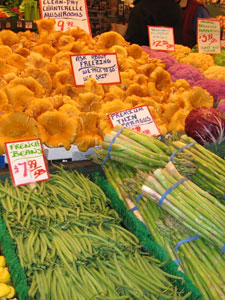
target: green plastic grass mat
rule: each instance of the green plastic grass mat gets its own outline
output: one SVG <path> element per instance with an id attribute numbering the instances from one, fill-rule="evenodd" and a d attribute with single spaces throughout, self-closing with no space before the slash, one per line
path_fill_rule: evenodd
<path id="1" fill-rule="evenodd" d="M 177 286 L 178 290 L 187 293 L 191 291 L 192 293 L 188 298 L 188 300 L 199 300 L 204 298 L 198 289 L 197 289 L 185 274 L 178 270 L 178 265 L 170 259 L 168 253 L 159 245 L 155 242 L 153 237 L 143 223 L 136 218 L 133 214 L 129 212 L 124 204 L 118 197 L 113 187 L 109 185 L 108 181 L 98 173 L 94 173 L 96 174 L 92 174 L 93 181 L 102 189 L 111 202 L 112 207 L 116 210 L 122 219 L 124 224 L 131 232 L 135 234 L 146 251 L 151 255 L 158 259 L 163 263 L 161 267 L 163 271 L 164 271 L 172 275 L 178 276 L 183 278 L 183 280 L 175 279 L 170 279 L 175 286 Z"/>
<path id="2" fill-rule="evenodd" d="M 21 266 L 18 258 L 16 254 L 16 247 L 12 240 L 6 227 L 6 225 L 0 213 L 0 242 L 2 251 L 6 259 L 9 269 L 10 274 L 16 293 L 16 294 L 19 298 L 19 300 L 32 300 L 32 299 L 28 294 L 29 287 L 28 286 L 26 274 Z"/>

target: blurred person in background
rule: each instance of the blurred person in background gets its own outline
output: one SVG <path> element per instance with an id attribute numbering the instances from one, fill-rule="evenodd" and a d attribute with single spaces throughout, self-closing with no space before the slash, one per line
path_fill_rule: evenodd
<path id="1" fill-rule="evenodd" d="M 174 27 L 175 44 L 182 44 L 182 11 L 178 3 L 176 3 L 176 0 L 137 0 L 133 2 L 135 6 L 131 10 L 128 22 L 128 25 L 125 37 L 126 40 L 131 43 L 135 43 L 141 45 L 149 45 L 148 29 L 147 26 L 159 26 Z"/>
<path id="2" fill-rule="evenodd" d="M 178 2 L 183 11 L 183 26 L 182 33 L 183 45 L 187 46 L 191 48 L 197 43 L 197 18 L 210 18 L 210 15 L 207 9 L 203 4 L 203 2 L 194 0 L 177 0 L 177 4 Z"/>

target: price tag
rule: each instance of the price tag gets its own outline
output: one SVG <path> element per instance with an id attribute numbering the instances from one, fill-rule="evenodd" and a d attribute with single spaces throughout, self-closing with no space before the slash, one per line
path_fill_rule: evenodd
<path id="1" fill-rule="evenodd" d="M 11 22 L 6 22 L 6 28 L 11 28 Z"/>
<path id="2" fill-rule="evenodd" d="M 43 155 L 43 151 L 41 143 L 39 139 L 35 139 L 31 140 L 21 141 L 15 142 L 11 142 L 5 143 L 6 151 L 10 172 L 15 186 L 25 185 L 30 183 L 44 181 L 49 179 L 49 176 L 45 160 Z"/>
<path id="3" fill-rule="evenodd" d="M 32 22 L 25 22 L 25 28 L 28 29 L 32 29 Z"/>
<path id="4" fill-rule="evenodd" d="M 22 22 L 21 21 L 17 21 L 17 28 L 22 28 L 23 26 Z"/>
<path id="5" fill-rule="evenodd" d="M 152 116 L 152 115 L 147 105 L 137 107 L 109 114 L 108 113 L 108 117 L 113 127 L 114 127 L 119 124 L 120 125 L 124 127 L 130 128 L 139 132 L 140 132 L 151 135 L 152 136 L 156 136 L 160 135 L 160 131 Z"/>
<path id="6" fill-rule="evenodd" d="M 87 81 L 89 77 L 93 78 L 100 84 L 114 84 L 121 83 L 121 81 L 116 53 L 112 53 L 106 54 L 102 53 L 98 54 L 72 55 L 70 56 L 73 73 L 74 78 L 75 86 L 83 86 L 86 81 Z"/>
<path id="7" fill-rule="evenodd" d="M 171 27 L 150 26 L 149 27 L 148 25 L 149 43 L 150 49 L 154 50 L 167 51 L 175 51 L 174 40 L 174 29 Z"/>
<path id="8" fill-rule="evenodd" d="M 86 0 L 76 0 L 78 1 L 70 0 L 39 0 L 40 12 L 41 18 L 52 18 L 56 20 L 55 29 L 58 31 L 66 31 L 72 28 L 79 27 L 86 31 L 91 35 L 91 29 L 88 14 Z"/>
<path id="9" fill-rule="evenodd" d="M 197 23 L 197 40 L 198 52 L 203 53 L 212 54 L 216 54 L 221 52 L 220 33 L 220 22 L 216 20 L 204 19 L 198 18 Z"/>

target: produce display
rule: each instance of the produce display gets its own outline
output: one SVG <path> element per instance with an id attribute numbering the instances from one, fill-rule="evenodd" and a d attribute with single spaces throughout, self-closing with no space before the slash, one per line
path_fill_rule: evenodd
<path id="1" fill-rule="evenodd" d="M 220 191 L 225 182 L 224 172 L 225 168 L 225 161 L 200 145 L 193 143 L 192 139 L 184 135 L 178 138 L 174 136 L 164 141 L 164 142 L 124 128 L 111 146 L 110 154 L 104 162 L 104 169 L 107 179 L 117 192 L 120 198 L 126 205 L 128 209 L 147 226 L 157 242 L 167 250 L 173 260 L 178 262 L 180 267 L 196 285 L 202 293 L 205 299 L 224 299 L 224 269 L 225 265 L 224 254 L 224 220 L 225 214 L 224 197 L 225 191 Z M 115 129 L 110 135 L 106 135 L 102 148 L 96 151 L 101 163 L 107 154 L 109 143 L 119 130 Z"/>
<path id="2" fill-rule="evenodd" d="M 10 273 L 9 273 L 5 258 L 2 254 L 0 257 L 0 300 L 10 299 L 15 300 L 17 299 L 13 297 L 16 295 L 15 294 L 15 290 L 11 283 Z"/>
<path id="3" fill-rule="evenodd" d="M 199 188 L 191 181 L 184 182 L 178 186 L 176 190 L 172 191 L 160 205 L 159 202 L 165 192 L 170 186 L 183 179 L 183 178 L 170 161 L 164 169 L 157 169 L 152 176 L 147 177 L 142 188 L 144 195 L 145 196 L 156 203 L 177 220 L 182 220 L 182 224 L 188 229 L 197 234 L 218 247 L 218 249 L 222 249 L 224 245 L 224 229 L 223 224 L 225 209 L 222 205 L 218 208 L 219 203 L 214 199 L 207 196 L 206 192 Z M 184 196 L 180 197 L 181 193 Z"/>
<path id="4" fill-rule="evenodd" d="M 0 108 L 2 112 L 0 119 L 0 153 L 4 153 L 4 141 L 21 140 L 40 137 L 43 144 L 52 147 L 64 146 L 68 150 L 72 144 L 78 145 L 80 150 L 84 151 L 93 146 L 101 144 L 105 134 L 111 131 L 111 125 L 106 114 L 141 105 L 148 105 L 158 125 L 162 135 L 184 129 L 185 118 L 192 109 L 201 106 L 213 107 L 213 99 L 207 91 L 199 87 L 192 88 L 187 81 L 183 80 L 172 81 L 169 73 L 165 70 L 162 61 L 151 57 L 137 45 L 127 43 L 122 36 L 115 32 L 106 32 L 95 38 L 91 38 L 86 32 L 78 28 L 63 32 L 55 32 L 53 19 L 37 20 L 39 34 L 28 32 L 17 34 L 8 30 L 0 30 Z M 94 79 L 89 79 L 83 87 L 75 87 L 70 62 L 70 54 L 83 53 L 107 53 L 110 52 L 117 52 L 121 78 L 121 84 L 113 85 L 98 85 Z"/>
<path id="5" fill-rule="evenodd" d="M 217 109 L 223 113 L 225 116 L 225 99 L 221 99 L 218 104 L 217 107 Z"/>
<path id="6" fill-rule="evenodd" d="M 188 64 L 198 68 L 200 70 L 204 73 L 206 71 L 211 67 L 214 66 L 214 61 L 212 56 L 208 54 L 202 53 L 192 53 L 192 52 L 190 53 L 179 60 L 180 62 L 181 63 Z"/>
<path id="7" fill-rule="evenodd" d="M 0 185 L 1 207 L 6 225 L 11 237 L 15 241 L 21 265 L 26 273 L 30 287 L 29 294 L 33 299 L 75 299 L 79 300 L 86 299 L 106 300 L 119 299 L 188 299 L 191 293 L 178 292 L 176 287 L 171 283 L 174 279 L 183 280 L 183 278 L 168 274 L 160 269 L 161 262 L 145 253 L 135 236 L 120 225 L 121 220 L 116 211 L 108 207 L 109 200 L 98 186 L 83 175 L 73 172 L 66 171 L 60 168 L 56 174 L 52 174 L 50 180 L 36 185 L 33 189 L 29 186 L 15 188 L 8 181 Z"/>
<path id="8" fill-rule="evenodd" d="M 215 79 L 223 81 L 225 81 L 225 68 L 221 66 L 212 66 L 208 68 L 204 73 L 205 77 L 209 79 Z"/>
<path id="9" fill-rule="evenodd" d="M 171 75 L 172 80 L 175 81 L 179 79 L 185 79 L 192 87 L 197 86 L 201 87 L 209 92 L 214 99 L 214 106 L 217 105 L 218 100 L 223 99 L 225 94 L 225 81 L 223 76 L 225 67 L 224 57 L 225 49 L 219 54 L 211 56 L 206 54 L 198 53 L 193 53 L 196 55 L 193 57 L 191 49 L 185 46 L 179 45 L 175 45 L 175 52 L 166 53 L 166 52 L 155 51 L 149 50 L 149 47 L 143 46 L 142 49 L 148 53 L 152 57 L 161 59 L 166 65 L 166 69 Z M 205 71 L 203 73 L 202 65 Z"/>
<path id="10" fill-rule="evenodd" d="M 8 5 L 0 5 L 0 18 L 16 18 L 21 17 L 23 16 L 20 11 L 19 11 L 17 7 L 18 4 L 10 5 L 10 4 Z"/>
<path id="11" fill-rule="evenodd" d="M 224 204 L 225 185 L 221 184 L 221 183 L 225 182 L 225 175 L 224 171 L 225 165 L 225 161 L 195 142 L 195 140 L 185 135 L 183 135 L 176 140 L 175 138 L 169 145 L 153 137 L 148 136 L 142 133 L 139 133 L 127 128 L 122 128 L 122 132 L 117 137 L 113 144 L 112 139 L 116 136 L 121 128 L 120 126 L 116 126 L 111 133 L 106 135 L 101 148 L 96 150 L 97 156 L 103 161 L 109 154 L 110 158 L 124 164 L 147 172 L 160 167 L 164 168 L 171 159 L 172 159 L 176 167 L 182 175 L 193 181 L 208 192 L 209 192 L 220 200 Z M 109 152 L 109 144 L 110 146 L 110 154 Z M 179 151 L 180 148 L 184 151 Z"/>
<path id="12" fill-rule="evenodd" d="M 113 31 L 107 32 L 93 38 L 81 28 L 74 28 L 64 32 L 55 31 L 53 19 L 37 20 L 38 33 L 28 31 L 16 33 L 9 30 L 0 30 L 0 155 L 5 153 L 5 142 L 40 138 L 47 147 L 63 147 L 68 151 L 72 145 L 77 145 L 81 152 L 97 145 L 93 162 L 100 164 L 108 181 L 119 198 L 129 211 L 129 220 L 124 220 L 121 207 L 113 202 L 96 183 L 75 171 L 67 171 L 60 166 L 48 181 L 15 188 L 8 179 L 0 184 L 0 243 L 8 245 L 5 250 L 12 250 L 6 256 L 13 257 L 12 251 L 18 261 L 10 272 L 14 276 L 15 282 L 11 280 L 4 257 L 0 255 L 0 300 L 12 299 L 27 300 L 84 300 L 155 299 L 224 300 L 225 238 L 224 229 L 225 205 L 225 50 L 216 55 L 198 53 L 196 46 L 192 49 L 176 44 L 174 52 L 153 51 L 148 47 L 129 43 L 119 34 Z M 73 54 L 99 54 L 117 53 L 121 84 L 100 85 L 91 77 L 81 86 L 75 87 L 70 59 Z M 112 127 L 107 114 L 135 107 L 147 104 L 160 131 L 160 137 L 154 137 L 120 126 Z M 161 248 L 167 254 L 148 255 L 147 239 L 157 243 L 151 250 Z M 132 212 L 137 217 L 144 229 L 135 228 Z M 131 224 L 129 231 L 121 225 Z M 145 229 L 147 237 L 139 239 Z M 194 289 L 188 291 L 185 281 Z M 5 242 L 1 233 L 5 231 L 6 236 Z M 24 1 L 23 14 L 27 10 Z M 197 295 L 192 291 L 197 288 Z"/>
<path id="13" fill-rule="evenodd" d="M 135 175 L 131 168 L 111 161 L 110 163 L 106 164 L 105 169 L 107 177 L 111 184 L 117 187 L 117 192 L 124 201 L 129 209 L 134 210 L 133 214 L 146 224 L 156 241 L 166 249 L 173 260 L 177 262 L 181 268 L 195 284 L 203 294 L 203 299 L 224 299 L 224 292 L 222 289 L 224 282 L 224 258 L 219 248 L 215 247 L 210 243 L 202 238 L 194 239 L 187 243 L 177 243 L 184 241 L 188 238 L 195 237 L 193 231 L 184 226 L 182 217 L 180 222 L 166 212 L 150 199 L 143 197 L 136 203 L 136 199 L 140 194 L 144 176 L 140 171 Z M 117 180 L 115 183 L 115 174 L 117 174 Z M 181 199 L 179 196 L 179 191 L 176 199 Z M 175 212 L 173 215 L 178 216 Z"/>
<path id="14" fill-rule="evenodd" d="M 213 56 L 214 61 L 216 65 L 223 66 L 225 66 L 225 49 L 223 49 L 222 48 L 221 53 L 214 55 Z"/>
<path id="15" fill-rule="evenodd" d="M 223 0 L 197 0 L 199 3 L 204 4 L 225 4 L 225 1 Z"/>
<path id="16" fill-rule="evenodd" d="M 194 139 L 201 145 L 208 144 L 220 144 L 225 141 L 225 119 L 221 111 L 213 108 L 202 107 L 192 110 L 185 120 L 185 132 Z"/>
<path id="17" fill-rule="evenodd" d="M 225 29 L 225 16 L 221 15 L 217 15 L 219 16 L 216 16 L 216 19 L 220 21 L 221 27 L 221 28 Z"/>

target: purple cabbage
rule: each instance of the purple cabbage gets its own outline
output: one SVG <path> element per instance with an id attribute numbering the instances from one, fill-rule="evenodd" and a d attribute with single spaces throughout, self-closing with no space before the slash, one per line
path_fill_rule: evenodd
<path id="1" fill-rule="evenodd" d="M 196 140 L 199 144 L 204 145 L 212 143 L 216 143 L 218 144 L 222 143 L 225 139 L 225 119 L 222 113 L 218 110 L 214 108 L 206 107 L 199 107 L 194 109 L 190 112 L 186 118 L 185 123 L 185 130 L 186 134 Z"/>

